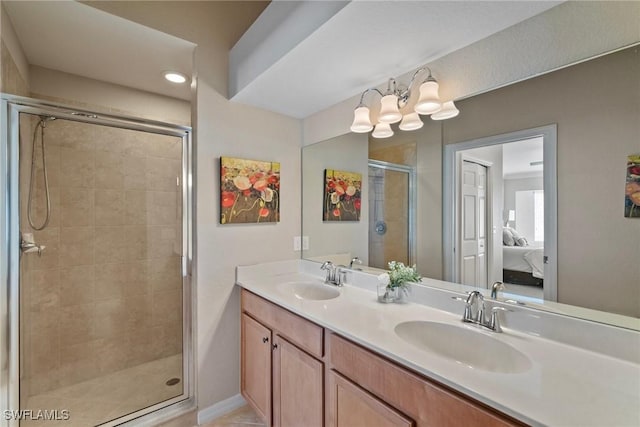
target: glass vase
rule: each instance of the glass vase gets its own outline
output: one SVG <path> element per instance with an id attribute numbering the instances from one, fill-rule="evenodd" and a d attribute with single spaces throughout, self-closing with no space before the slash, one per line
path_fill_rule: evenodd
<path id="1" fill-rule="evenodd" d="M 379 284 L 377 288 L 378 301 L 382 303 L 401 303 L 406 302 L 409 290 L 409 285 L 405 283 L 403 285 L 394 287 L 390 287 L 387 285 Z"/>
<path id="2" fill-rule="evenodd" d="M 391 303 L 396 301 L 397 295 L 397 288 L 392 288 L 386 285 L 380 284 L 377 286 L 378 301 L 382 303 Z"/>

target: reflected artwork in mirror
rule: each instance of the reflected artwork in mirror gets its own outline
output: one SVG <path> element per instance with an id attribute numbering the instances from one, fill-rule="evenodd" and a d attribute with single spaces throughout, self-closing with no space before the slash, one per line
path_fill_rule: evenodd
<path id="1" fill-rule="evenodd" d="M 362 175 L 361 173 L 342 171 L 330 169 L 324 169 L 324 176 L 323 215 L 324 221 L 360 221 L 361 203 Z"/>
<path id="2" fill-rule="evenodd" d="M 629 155 L 640 152 L 640 95 L 637 78 L 640 73 L 640 53 L 637 45 L 455 102 L 463 114 L 445 122 L 426 121 L 424 128 L 411 132 L 402 132 L 389 139 L 377 140 L 362 134 L 347 134 L 304 147 L 302 151 L 303 173 L 303 235 L 309 236 L 309 249 L 303 252 L 303 258 L 318 261 L 337 258 L 341 262 L 358 256 L 366 266 L 372 266 L 369 246 L 372 209 L 369 192 L 373 191 L 366 178 L 362 191 L 362 214 L 360 227 L 349 230 L 335 225 L 330 229 L 321 229 L 313 210 L 314 175 L 333 165 L 326 160 L 340 158 L 340 168 L 366 173 L 369 159 L 408 165 L 416 170 L 415 264 L 423 277 L 461 283 L 447 268 L 454 260 L 445 247 L 447 222 L 456 225 L 457 217 L 445 218 L 445 201 L 452 198 L 443 180 L 445 152 L 450 145 L 552 126 L 557 132 L 554 153 L 528 157 L 517 149 L 510 158 L 527 158 L 525 166 L 539 169 L 531 175 L 518 170 L 498 193 L 501 201 L 485 231 L 503 250 L 503 229 L 509 227 L 525 238 L 529 244 L 543 247 L 543 262 L 552 255 L 557 280 L 555 294 L 529 300 L 507 284 L 507 290 L 532 307 L 637 329 L 640 315 L 640 222 L 623 217 L 620 211 L 620 189 L 628 183 L 625 173 L 617 173 Z M 540 172 L 547 167 L 548 154 L 555 154 L 557 169 L 550 172 L 556 182 L 557 206 L 554 213 L 545 205 L 547 188 Z M 536 221 L 541 212 L 552 214 L 556 229 L 557 253 L 550 254 L 547 249 L 547 221 Z M 493 279 L 505 279 L 502 265 L 490 265 L 495 274 L 479 287 L 490 288 Z M 543 264 L 545 283 L 548 264 Z"/>

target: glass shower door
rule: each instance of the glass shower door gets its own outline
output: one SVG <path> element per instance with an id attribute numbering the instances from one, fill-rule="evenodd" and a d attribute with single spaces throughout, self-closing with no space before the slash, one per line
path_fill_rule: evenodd
<path id="1" fill-rule="evenodd" d="M 182 261 L 183 245 L 183 137 L 20 113 L 20 229 L 23 246 L 20 262 L 20 408 L 25 415 L 20 426 L 47 426 L 49 420 L 68 425 L 97 425 L 184 395 L 183 330 L 184 311 Z"/>
<path id="2" fill-rule="evenodd" d="M 415 235 L 414 228 L 414 220 L 415 202 L 414 185 L 415 173 L 412 167 L 384 162 L 369 160 L 369 265 L 376 268 L 387 269 L 390 261 L 402 262 L 406 265 L 412 265 L 415 256 L 413 247 Z"/>

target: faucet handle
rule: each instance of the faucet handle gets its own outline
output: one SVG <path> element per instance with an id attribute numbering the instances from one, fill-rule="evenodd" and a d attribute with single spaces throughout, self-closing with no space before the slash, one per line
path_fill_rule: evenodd
<path id="1" fill-rule="evenodd" d="M 347 271 L 346 267 L 340 266 L 338 266 L 336 270 L 336 279 L 335 281 L 337 286 L 342 286 L 346 283 L 347 279 L 347 275 L 348 271 Z"/>
<path id="2" fill-rule="evenodd" d="M 326 261 L 324 262 L 323 262 L 320 268 L 322 270 L 330 270 L 334 268 L 333 265 L 334 264 L 330 261 Z"/>
<path id="3" fill-rule="evenodd" d="M 498 313 L 502 311 L 503 312 L 512 312 L 513 310 L 498 306 L 496 306 L 491 308 L 491 316 L 489 326 L 489 328 L 495 332 L 502 332 L 502 330 L 500 322 Z"/>

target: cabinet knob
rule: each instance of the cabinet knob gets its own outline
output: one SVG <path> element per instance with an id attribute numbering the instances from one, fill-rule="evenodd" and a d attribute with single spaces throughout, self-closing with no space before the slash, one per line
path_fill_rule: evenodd
<path id="1" fill-rule="evenodd" d="M 262 340 L 263 343 L 267 343 L 269 340 L 269 338 L 267 337 L 263 337 Z"/>
<path id="2" fill-rule="evenodd" d="M 278 348 L 278 344 L 273 344 L 272 347 L 274 350 Z"/>

